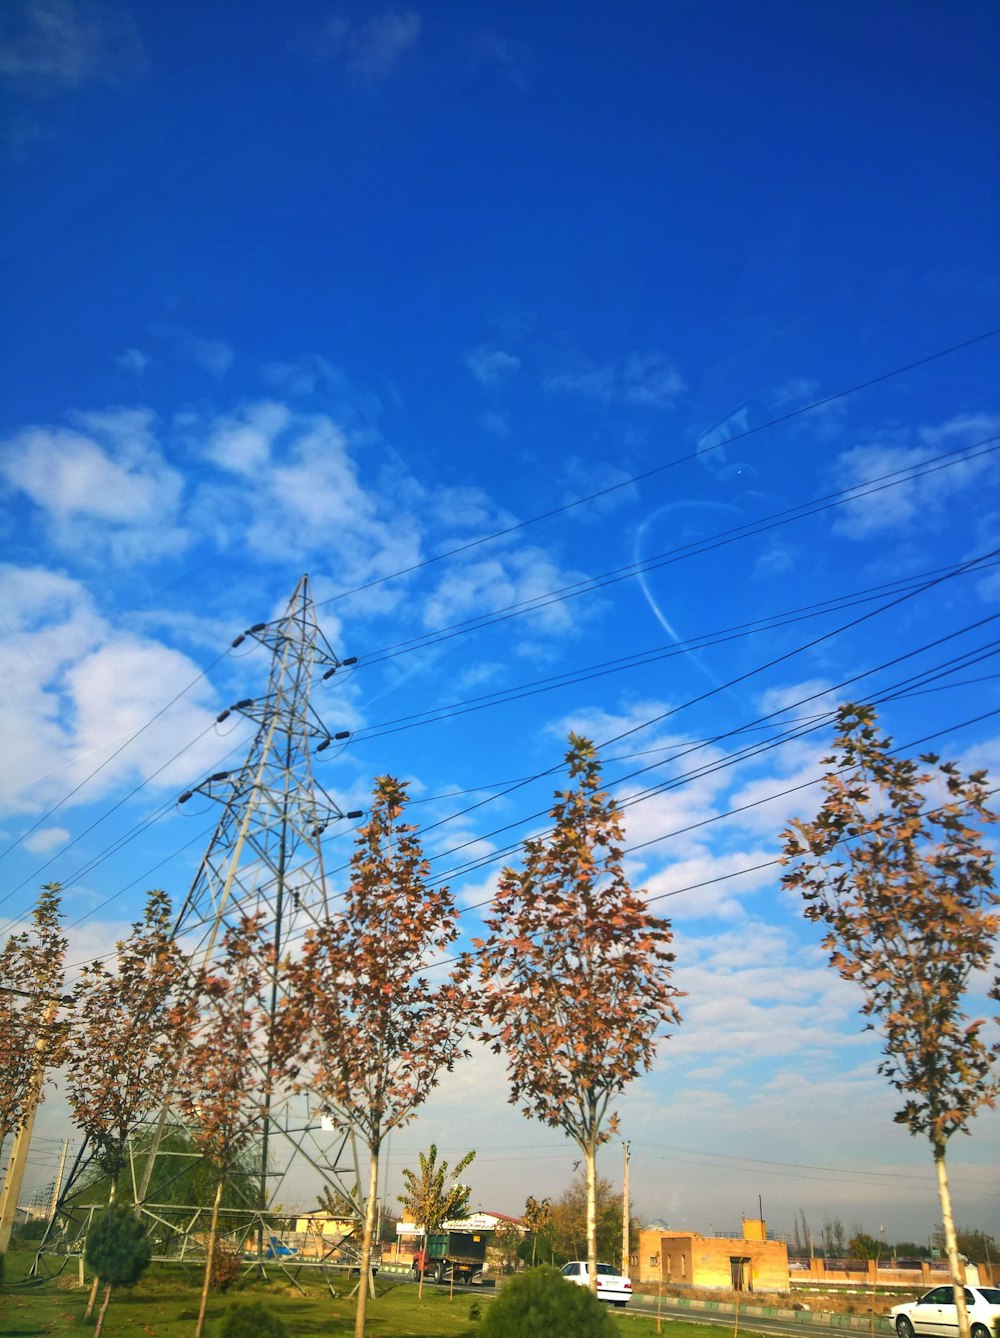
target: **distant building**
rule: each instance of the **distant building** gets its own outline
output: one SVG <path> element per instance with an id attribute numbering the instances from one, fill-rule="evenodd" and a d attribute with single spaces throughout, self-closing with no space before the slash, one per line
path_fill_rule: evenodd
<path id="1" fill-rule="evenodd" d="M 638 1281 L 668 1284 L 686 1287 L 743 1291 L 786 1292 L 790 1290 L 787 1247 L 783 1241 L 767 1240 L 766 1222 L 759 1219 L 743 1219 L 742 1238 L 706 1237 L 696 1233 L 668 1230 L 658 1227 L 641 1229 L 639 1240 Z"/>

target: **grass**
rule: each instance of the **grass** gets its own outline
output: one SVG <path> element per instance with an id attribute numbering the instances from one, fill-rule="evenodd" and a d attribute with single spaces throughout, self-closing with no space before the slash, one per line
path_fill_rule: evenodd
<path id="1" fill-rule="evenodd" d="M 82 1321 L 88 1292 L 77 1287 L 75 1274 L 37 1283 L 25 1279 L 32 1256 L 15 1252 L 7 1255 L 7 1285 L 0 1293 L 0 1338 L 40 1338 L 44 1335 L 72 1335 L 81 1338 L 92 1331 L 93 1323 Z M 476 1314 L 490 1304 L 489 1296 L 460 1292 L 451 1302 L 446 1291 L 428 1287 L 419 1301 L 414 1286 L 406 1284 L 381 1283 L 376 1301 L 369 1301 L 367 1331 L 370 1338 L 474 1338 L 477 1330 Z M 136 1288 L 113 1295 L 104 1329 L 105 1338 L 193 1338 L 200 1291 L 193 1278 L 184 1278 L 174 1271 L 153 1268 Z M 283 1283 L 251 1283 L 224 1295 L 210 1297 L 204 1338 L 212 1338 L 231 1300 L 259 1299 L 280 1314 L 294 1338 L 351 1338 L 354 1324 L 354 1299 L 345 1295 L 334 1298 L 318 1286 L 306 1287 L 306 1297 Z M 652 1338 L 657 1333 L 655 1318 L 631 1312 L 611 1312 L 624 1338 Z M 706 1338 L 707 1327 L 696 1323 L 663 1320 L 661 1332 L 671 1338 Z"/>

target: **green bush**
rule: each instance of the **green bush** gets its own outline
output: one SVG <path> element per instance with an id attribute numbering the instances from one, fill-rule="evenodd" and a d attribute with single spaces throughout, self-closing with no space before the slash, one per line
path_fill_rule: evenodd
<path id="1" fill-rule="evenodd" d="M 253 1301 L 246 1303 L 235 1303 L 228 1308 L 221 1322 L 218 1332 L 220 1338 L 288 1338 L 288 1331 L 282 1320 L 259 1301 Z"/>
<path id="2" fill-rule="evenodd" d="M 151 1251 L 143 1225 L 126 1205 L 112 1204 L 101 1212 L 94 1220 L 87 1234 L 85 1250 L 86 1263 L 102 1282 L 114 1286 L 128 1286 L 138 1281 L 150 1262 Z"/>
<path id="3" fill-rule="evenodd" d="M 605 1307 L 588 1289 L 566 1281 L 554 1267 L 542 1266 L 524 1272 L 505 1285 L 489 1308 L 478 1332 L 480 1338 L 561 1338 L 617 1338 L 617 1329 Z"/>
<path id="4" fill-rule="evenodd" d="M 2 1289 L 4 1281 L 4 1275 L 5 1255 L 0 1253 L 0 1289 Z"/>

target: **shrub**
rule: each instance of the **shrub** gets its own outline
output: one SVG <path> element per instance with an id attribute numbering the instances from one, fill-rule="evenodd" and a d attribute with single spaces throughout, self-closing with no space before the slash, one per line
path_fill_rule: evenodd
<path id="1" fill-rule="evenodd" d="M 225 1293 L 240 1276 L 243 1269 L 242 1250 L 221 1238 L 216 1240 L 212 1263 L 211 1283 L 218 1291 Z"/>
<path id="2" fill-rule="evenodd" d="M 114 1286 L 128 1286 L 139 1280 L 149 1263 L 151 1255 L 150 1245 L 145 1238 L 145 1227 L 125 1205 L 112 1204 L 95 1218 L 87 1234 L 85 1253 L 86 1263 L 102 1282 Z"/>
<path id="3" fill-rule="evenodd" d="M 228 1308 L 221 1322 L 218 1332 L 220 1338 L 288 1338 L 288 1331 L 283 1321 L 258 1300 L 246 1303 L 235 1303 Z"/>
<path id="4" fill-rule="evenodd" d="M 540 1334 L 550 1338 L 617 1338 L 617 1329 L 603 1304 L 586 1288 L 566 1281 L 554 1267 L 543 1266 L 524 1272 L 505 1285 L 489 1308 L 479 1328 L 479 1338 L 537 1338 Z"/>
<path id="5" fill-rule="evenodd" d="M 0 1253 L 0 1289 L 2 1289 L 4 1281 L 4 1275 L 5 1255 Z"/>

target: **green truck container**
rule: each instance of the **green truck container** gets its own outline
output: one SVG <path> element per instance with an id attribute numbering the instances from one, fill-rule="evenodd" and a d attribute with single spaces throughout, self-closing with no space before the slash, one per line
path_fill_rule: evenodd
<path id="1" fill-rule="evenodd" d="M 468 1282 L 472 1275 L 484 1266 L 488 1232 L 450 1231 L 442 1233 L 429 1235 L 426 1242 L 427 1274 L 436 1282 L 443 1282 L 452 1276 L 456 1282 Z"/>

